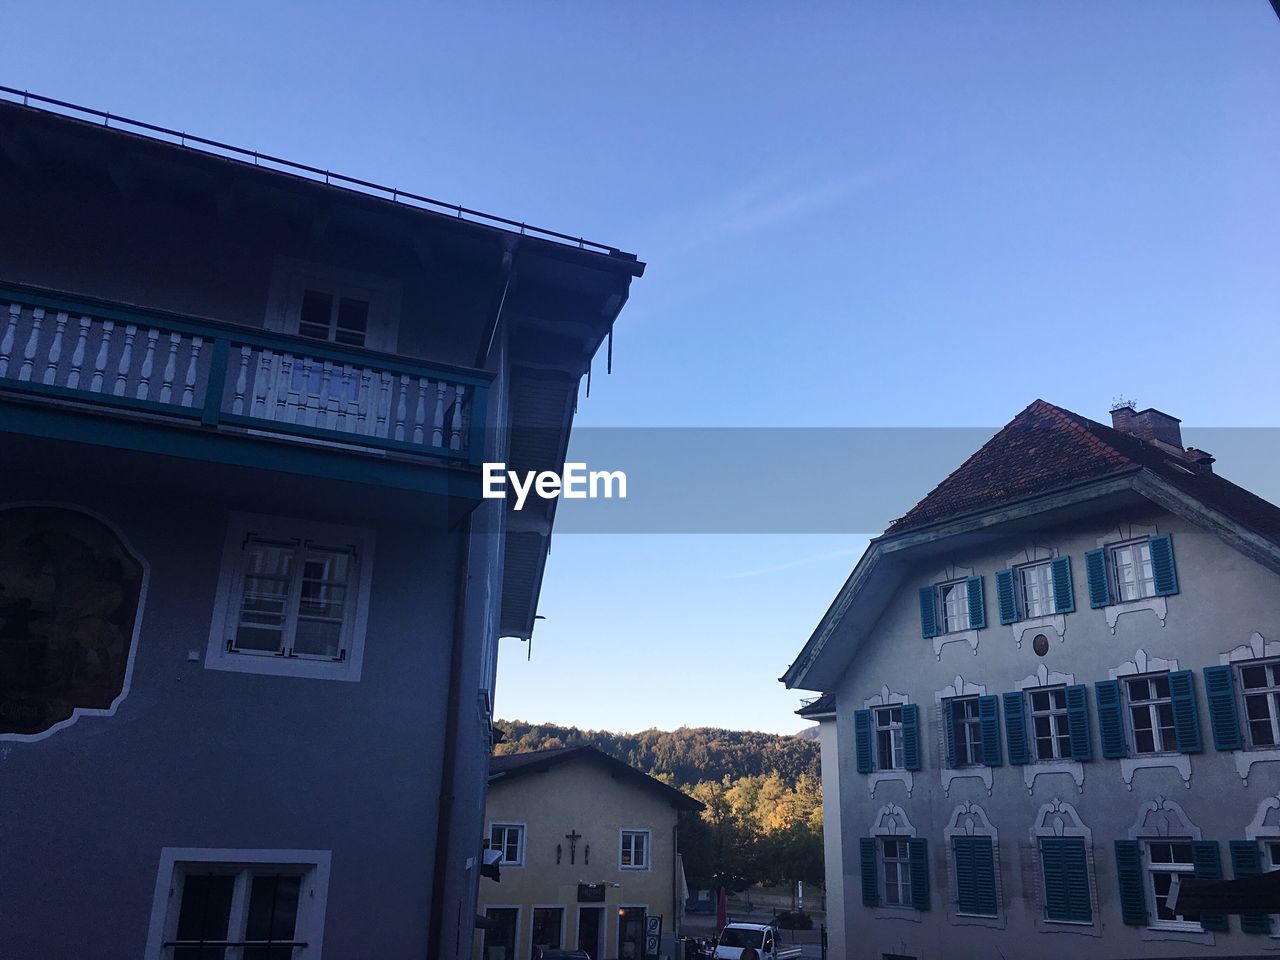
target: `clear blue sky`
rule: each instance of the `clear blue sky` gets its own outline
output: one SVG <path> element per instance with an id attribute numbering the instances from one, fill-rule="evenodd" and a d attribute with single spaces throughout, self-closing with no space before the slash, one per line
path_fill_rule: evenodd
<path id="1" fill-rule="evenodd" d="M 1119 394 L 1201 425 L 1277 426 L 1280 283 L 1280 23 L 1266 0 L 1101 2 L 625 3 L 138 3 L 113 6 L 48 1 L 7 7 L 0 39 L 0 82 L 275 153 L 615 244 L 650 263 L 619 324 L 613 378 L 597 377 L 578 424 L 598 426 L 998 426 L 1037 396 L 1099 418 Z M 522 644 L 506 640 L 498 702 L 501 716 L 626 730 L 708 724 L 792 732 L 797 698 L 774 680 L 797 652 L 867 541 L 861 536 L 559 536 L 555 540 L 531 663 Z M 940 478 L 919 476 L 919 495 Z"/>

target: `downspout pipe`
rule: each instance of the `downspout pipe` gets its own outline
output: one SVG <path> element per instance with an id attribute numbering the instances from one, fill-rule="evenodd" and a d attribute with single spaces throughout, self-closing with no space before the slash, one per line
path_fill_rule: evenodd
<path id="1" fill-rule="evenodd" d="M 466 605 L 468 590 L 472 521 L 469 513 L 463 524 L 459 549 L 459 576 L 455 600 L 454 619 L 451 642 L 448 686 L 441 775 L 429 921 L 427 955 L 428 960 L 442 960 L 447 954 L 443 921 L 446 891 L 449 881 L 449 844 L 454 804 L 455 774 L 458 752 L 458 733 L 461 698 L 461 676 L 466 633 Z M 477 837 L 475 841 L 478 848 L 481 839 Z"/>

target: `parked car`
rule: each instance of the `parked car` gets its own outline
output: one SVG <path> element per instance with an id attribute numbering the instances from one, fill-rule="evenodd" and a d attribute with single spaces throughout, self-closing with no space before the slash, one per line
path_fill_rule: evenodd
<path id="1" fill-rule="evenodd" d="M 750 947 L 757 952 L 761 960 L 793 960 L 800 957 L 802 949 L 798 946 L 783 948 L 779 946 L 774 928 L 769 924 L 743 923 L 734 922 L 727 925 L 722 930 L 715 949 L 714 956 L 717 960 L 739 960 L 745 948 Z"/>

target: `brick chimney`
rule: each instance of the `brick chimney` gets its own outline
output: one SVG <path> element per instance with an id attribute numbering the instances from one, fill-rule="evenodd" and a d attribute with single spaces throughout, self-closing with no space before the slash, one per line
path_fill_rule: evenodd
<path id="1" fill-rule="evenodd" d="M 1183 447 L 1179 419 L 1154 408 L 1136 411 L 1133 405 L 1116 406 L 1111 412 L 1113 428 L 1143 440 L 1164 451 L 1179 456 L 1191 467 L 1202 473 L 1212 473 L 1212 464 L 1216 459 L 1202 450 Z"/>

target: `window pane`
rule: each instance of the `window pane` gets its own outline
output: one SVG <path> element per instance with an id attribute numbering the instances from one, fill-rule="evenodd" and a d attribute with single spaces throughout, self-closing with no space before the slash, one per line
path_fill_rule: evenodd
<path id="1" fill-rule="evenodd" d="M 299 330 L 300 335 L 314 339 L 329 340 L 332 320 L 333 304 L 332 296 L 321 291 L 305 290 L 300 311 Z"/>
<path id="2" fill-rule="evenodd" d="M 235 877 L 227 874 L 186 874 L 183 883 L 183 890 L 175 939 L 185 941 L 227 940 L 228 928 Z M 223 960 L 226 949 L 219 947 L 175 947 L 173 955 L 176 960 Z"/>
<path id="3" fill-rule="evenodd" d="M 245 940 L 272 941 L 290 941 L 294 938 L 302 878 L 295 876 L 260 875 L 252 878 L 245 935 Z M 291 960 L 295 952 L 292 947 L 246 947 L 243 953 L 244 960 Z"/>
<path id="4" fill-rule="evenodd" d="M 340 300 L 335 340 L 340 343 L 360 346 L 365 344 L 369 306 L 368 302 L 352 298 L 344 297 Z"/>

